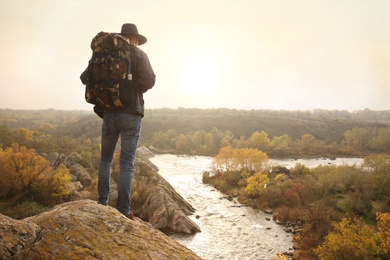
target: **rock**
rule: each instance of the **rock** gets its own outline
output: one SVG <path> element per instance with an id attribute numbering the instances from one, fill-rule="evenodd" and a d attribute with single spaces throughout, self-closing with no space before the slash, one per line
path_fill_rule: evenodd
<path id="1" fill-rule="evenodd" d="M 80 154 L 76 152 L 73 152 L 64 158 L 63 163 L 66 167 L 70 169 L 73 165 L 75 165 L 79 163 L 81 159 L 81 155 Z"/>
<path id="2" fill-rule="evenodd" d="M 154 157 L 154 153 L 149 150 L 149 149 L 144 146 L 140 147 L 136 150 L 136 157 L 142 159 L 149 159 L 153 157 Z"/>
<path id="3" fill-rule="evenodd" d="M 189 203 L 185 201 L 165 179 L 158 174 L 150 161 L 146 160 L 137 160 L 136 165 L 138 169 L 135 175 L 135 180 L 143 185 L 139 185 L 142 189 L 149 188 L 149 192 L 143 200 L 137 201 L 136 206 L 132 207 L 133 213 L 150 222 L 154 226 L 159 229 L 167 229 L 174 232 L 181 233 L 192 234 L 201 231 L 198 225 L 191 220 L 188 215 L 192 214 L 195 210 Z M 146 191 L 135 189 L 133 192 L 142 193 Z"/>
<path id="4" fill-rule="evenodd" d="M 194 210 L 173 188 L 172 186 L 163 179 L 160 179 L 155 189 L 148 197 L 140 212 L 140 217 L 148 219 L 152 225 L 159 229 L 168 229 L 174 232 L 189 234 L 193 234 L 201 231 L 198 225 L 197 225 L 186 215 L 192 214 Z"/>
<path id="5" fill-rule="evenodd" d="M 271 173 L 276 174 L 284 174 L 288 176 L 290 176 L 290 174 L 291 174 L 289 169 L 287 167 L 281 166 L 273 166 L 271 170 Z"/>
<path id="6" fill-rule="evenodd" d="M 163 151 L 156 148 L 152 146 L 149 146 L 149 150 L 155 154 L 158 154 L 169 153 L 169 151 Z"/>
<path id="7" fill-rule="evenodd" d="M 84 188 L 79 181 L 71 181 L 73 182 L 69 183 L 69 186 L 68 186 L 71 192 L 70 193 L 69 199 L 72 200 L 77 200 L 82 199 L 82 195 L 83 196 L 81 192 L 83 189 Z"/>
<path id="8" fill-rule="evenodd" d="M 41 230 L 40 227 L 32 222 L 20 220 L 15 220 L 4 215 L 0 214 L 0 253 L 1 259 L 15 259 L 14 256 L 20 254 L 24 249 L 32 244 L 36 239 Z"/>
<path id="9" fill-rule="evenodd" d="M 55 169 L 62 163 L 65 157 L 65 155 L 64 154 L 60 154 L 56 152 L 53 152 L 49 154 L 46 159 L 49 161 L 50 165 L 51 166 Z"/>
<path id="10" fill-rule="evenodd" d="M 69 168 L 70 174 L 76 177 L 76 181 L 79 181 L 83 186 L 84 187 L 88 187 L 91 185 L 92 181 L 91 177 L 88 172 L 84 169 L 84 167 L 79 164 L 74 164 Z"/>
<path id="11" fill-rule="evenodd" d="M 155 165 L 148 159 L 143 159 L 136 158 L 134 163 L 136 167 L 139 171 L 140 172 L 146 173 L 150 171 L 151 172 L 158 172 L 159 170 L 159 168 Z M 137 170 L 136 168 L 135 171 Z M 145 175 L 144 173 L 143 175 Z"/>
<path id="12" fill-rule="evenodd" d="M 157 259 L 202 259 L 190 250 L 139 219 L 131 220 L 125 217 L 114 208 L 100 205 L 90 200 L 81 200 L 62 204 L 47 212 L 22 220 L 14 220 L 0 214 L 0 251 L 1 259 Z"/>

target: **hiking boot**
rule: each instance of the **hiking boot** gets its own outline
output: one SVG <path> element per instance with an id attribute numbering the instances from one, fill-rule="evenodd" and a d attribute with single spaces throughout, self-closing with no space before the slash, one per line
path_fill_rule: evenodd
<path id="1" fill-rule="evenodd" d="M 135 217 L 132 212 L 129 212 L 129 214 L 124 216 L 126 216 L 126 217 L 132 220 L 136 219 L 135 218 Z"/>
<path id="2" fill-rule="evenodd" d="M 107 203 L 102 203 L 98 201 L 97 202 L 98 204 L 106 206 L 109 204 Z"/>

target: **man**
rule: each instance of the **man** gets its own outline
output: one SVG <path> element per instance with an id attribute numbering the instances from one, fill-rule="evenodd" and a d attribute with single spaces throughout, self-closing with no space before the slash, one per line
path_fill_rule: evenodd
<path id="1" fill-rule="evenodd" d="M 121 145 L 118 180 L 118 197 L 116 207 L 119 211 L 130 219 L 134 219 L 134 216 L 130 210 L 130 201 L 132 177 L 133 172 L 135 155 L 140 134 L 141 124 L 141 120 L 144 115 L 144 105 L 143 94 L 154 86 L 155 82 L 155 75 L 146 53 L 139 49 L 137 46 L 146 43 L 147 38 L 138 33 L 137 27 L 133 24 L 127 23 L 122 25 L 121 31 L 121 35 L 127 37 L 132 45 L 131 52 L 131 58 L 132 78 L 135 83 L 136 88 L 131 94 L 131 98 L 132 102 L 125 108 L 111 110 L 106 108 L 102 112 L 103 120 L 101 142 L 101 154 L 98 175 L 98 203 L 107 205 L 109 196 L 110 171 L 114 153 L 119 137 L 121 138 Z"/>

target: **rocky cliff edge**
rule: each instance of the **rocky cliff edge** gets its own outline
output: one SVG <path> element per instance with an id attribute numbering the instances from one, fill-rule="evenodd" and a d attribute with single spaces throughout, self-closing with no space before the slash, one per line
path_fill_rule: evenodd
<path id="1" fill-rule="evenodd" d="M 159 231 L 150 224 L 139 219 L 129 220 L 114 208 L 107 206 L 98 205 L 95 201 L 87 200 L 79 200 L 58 205 L 51 210 L 23 220 L 15 220 L 0 214 L 0 251 L 1 259 L 154 259 L 158 260 L 165 259 L 201 259 L 193 252 Z"/>

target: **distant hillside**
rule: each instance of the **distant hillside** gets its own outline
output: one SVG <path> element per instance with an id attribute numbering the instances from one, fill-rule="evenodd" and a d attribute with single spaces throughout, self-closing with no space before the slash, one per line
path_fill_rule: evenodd
<path id="1" fill-rule="evenodd" d="M 390 127 L 390 111 L 377 111 L 367 110 L 351 112 L 346 111 L 316 110 L 311 111 L 257 110 L 211 109 L 180 109 L 150 109 L 146 111 L 142 126 L 141 141 L 150 139 L 155 132 L 173 129 L 178 134 L 182 133 L 186 134 L 201 130 L 208 132 L 215 127 L 222 131 L 231 131 L 237 139 L 241 136 L 248 137 L 255 131 L 265 131 L 271 137 L 287 134 L 294 139 L 300 138 L 304 134 L 311 134 L 321 140 L 338 142 L 342 140 L 344 132 L 355 127 Z M 82 135 L 93 137 L 99 137 L 102 120 L 91 111 L 81 111 L 75 110 L 69 111 L 49 109 L 45 110 L 22 110 L 0 109 L 0 125 L 6 125 L 9 129 L 24 128 L 35 130 L 47 131 L 54 135 L 59 135 L 75 137 Z"/>
<path id="2" fill-rule="evenodd" d="M 248 110 L 210 109 L 201 110 L 199 109 L 157 109 L 148 111 L 143 122 L 142 134 L 144 139 L 148 139 L 155 131 L 166 131 L 170 129 L 174 129 L 179 133 L 189 133 L 200 130 L 208 132 L 214 127 L 222 131 L 230 131 L 234 134 L 236 138 L 241 136 L 248 137 L 255 131 L 265 131 L 271 137 L 287 134 L 294 139 L 300 138 L 304 134 L 311 134 L 321 140 L 338 142 L 342 140 L 344 132 L 355 127 L 388 127 L 390 124 L 390 111 L 385 112 L 365 111 L 352 113 L 345 111 L 327 111 L 323 110 L 311 111 L 296 111 Z"/>

